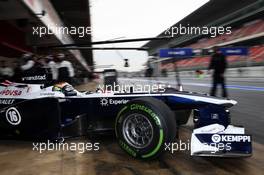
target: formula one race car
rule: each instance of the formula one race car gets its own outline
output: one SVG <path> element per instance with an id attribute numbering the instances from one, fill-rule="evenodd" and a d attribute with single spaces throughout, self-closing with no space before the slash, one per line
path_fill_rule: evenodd
<path id="1" fill-rule="evenodd" d="M 75 89 L 68 83 L 59 83 L 52 85 L 17 83 L 6 81 L 0 85 L 0 134 L 2 138 L 29 139 L 46 139 L 53 140 L 84 135 L 91 132 L 107 132 L 114 129 L 119 144 L 124 151 L 134 157 L 142 159 L 148 159 L 156 157 L 164 151 L 165 145 L 174 141 L 176 137 L 179 126 L 187 123 L 190 115 L 193 112 L 195 128 L 192 134 L 191 143 L 191 155 L 202 156 L 247 156 L 251 155 L 251 136 L 245 134 L 244 128 L 230 125 L 230 121 L 228 108 L 236 104 L 236 101 L 227 99 L 217 98 L 199 94 L 174 90 L 171 89 L 164 92 L 150 93 L 122 93 L 80 92 Z"/>

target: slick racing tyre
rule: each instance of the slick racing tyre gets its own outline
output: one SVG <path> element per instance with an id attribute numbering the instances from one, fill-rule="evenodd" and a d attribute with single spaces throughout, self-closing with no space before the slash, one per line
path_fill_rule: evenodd
<path id="1" fill-rule="evenodd" d="M 177 129 L 174 113 L 170 110 L 168 106 L 160 100 L 150 97 L 146 97 L 142 98 L 139 98 L 132 100 L 123 107 L 118 114 L 116 119 L 115 128 L 116 136 L 118 141 L 121 148 L 130 155 L 136 158 L 143 159 L 152 159 L 158 156 L 164 149 L 164 145 L 169 143 L 173 141 L 176 135 Z"/>

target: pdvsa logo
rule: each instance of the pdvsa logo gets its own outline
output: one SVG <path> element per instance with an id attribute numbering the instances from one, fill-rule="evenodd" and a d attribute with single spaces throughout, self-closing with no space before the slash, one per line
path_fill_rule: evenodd
<path id="1" fill-rule="evenodd" d="M 0 95 L 9 96 L 20 96 L 22 93 L 22 91 L 18 90 L 4 90 L 0 92 Z"/>
<path id="2" fill-rule="evenodd" d="M 20 124 L 21 120 L 21 116 L 19 112 L 15 107 L 13 107 L 9 108 L 6 112 L 6 118 L 8 122 L 12 125 L 16 125 Z"/>

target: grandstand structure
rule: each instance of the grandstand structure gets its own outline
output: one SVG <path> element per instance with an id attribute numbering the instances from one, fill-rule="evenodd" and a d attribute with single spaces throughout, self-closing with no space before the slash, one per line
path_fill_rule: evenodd
<path id="1" fill-rule="evenodd" d="M 231 27 L 232 34 L 225 34 L 214 37 L 203 35 L 178 35 L 169 40 L 159 41 L 151 41 L 147 43 L 142 47 L 148 48 L 149 55 L 158 57 L 159 50 L 163 48 L 177 48 L 186 47 L 196 49 L 201 49 L 203 54 L 203 50 L 209 49 L 214 46 L 227 47 L 246 46 L 249 50 L 249 56 L 228 56 L 227 59 L 230 67 L 257 66 L 264 66 L 264 0 L 220 0 L 212 0 L 207 3 L 171 27 L 175 27 L 180 25 L 199 26 L 218 26 Z M 173 58 L 158 62 L 159 66 L 159 72 L 163 69 L 173 71 L 177 62 L 178 70 L 189 70 L 206 69 L 210 61 L 210 57 L 209 53 L 198 56 L 181 60 Z M 160 37 L 165 36 L 163 31 L 159 36 Z"/>

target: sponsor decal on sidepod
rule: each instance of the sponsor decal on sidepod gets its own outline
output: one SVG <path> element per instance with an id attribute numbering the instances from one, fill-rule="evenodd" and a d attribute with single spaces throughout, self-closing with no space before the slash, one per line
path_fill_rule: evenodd
<path id="1" fill-rule="evenodd" d="M 105 98 L 102 98 L 100 101 L 101 106 L 116 105 L 121 104 L 125 104 L 130 100 L 120 99 L 122 100 L 117 100 Z"/>
<path id="2" fill-rule="evenodd" d="M 18 90 L 2 90 L 0 93 L 0 95 L 11 96 L 18 96 L 22 94 L 22 91 Z"/>
<path id="3" fill-rule="evenodd" d="M 10 105 L 14 103 L 15 100 L 13 99 L 0 99 L 0 104 L 6 105 Z"/>

